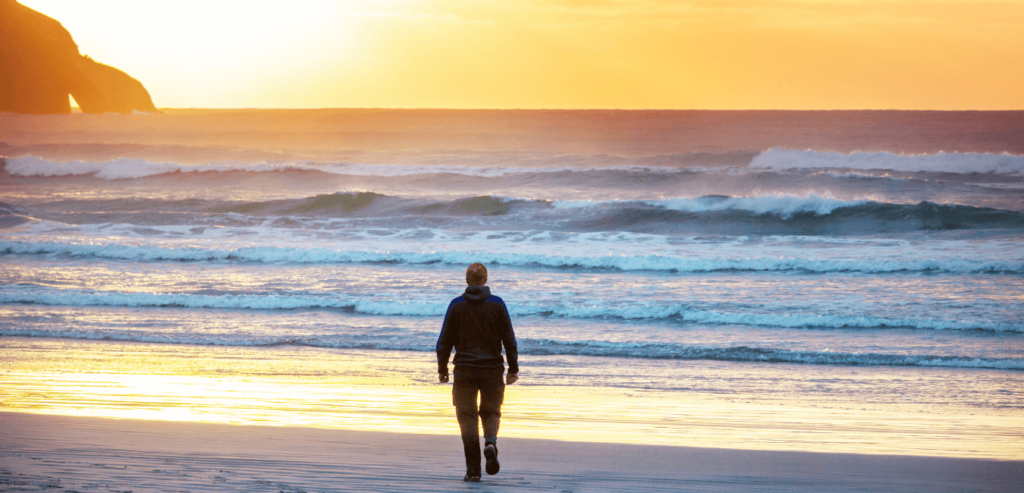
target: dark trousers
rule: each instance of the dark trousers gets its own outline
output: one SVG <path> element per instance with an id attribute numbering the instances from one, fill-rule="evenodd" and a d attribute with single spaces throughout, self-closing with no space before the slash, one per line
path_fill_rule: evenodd
<path id="1" fill-rule="evenodd" d="M 480 475 L 480 458 L 479 425 L 482 420 L 485 441 L 496 441 L 499 426 L 505 386 L 503 379 L 504 368 L 483 369 L 479 368 L 456 368 L 453 389 L 453 400 L 464 446 L 467 472 L 472 475 Z M 476 401 L 478 393 L 480 397 L 479 408 Z"/>

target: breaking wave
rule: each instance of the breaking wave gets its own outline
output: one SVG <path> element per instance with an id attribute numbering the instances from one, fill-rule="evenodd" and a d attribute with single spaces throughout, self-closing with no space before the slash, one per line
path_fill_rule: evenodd
<path id="1" fill-rule="evenodd" d="M 884 230 L 1016 229 L 1024 228 L 1024 213 L 980 207 L 922 202 L 915 204 L 896 204 L 864 200 L 840 200 L 811 194 L 805 197 L 782 195 L 746 197 L 709 196 L 638 202 L 556 202 L 553 207 L 577 209 L 586 208 L 598 210 L 603 214 L 600 218 L 590 219 L 599 228 L 628 230 L 632 226 L 649 222 L 680 224 L 688 223 L 697 229 L 715 226 L 737 226 L 736 232 L 756 232 L 762 234 L 796 228 L 790 234 L 816 234 L 823 228 L 837 234 L 845 230 L 857 230 L 861 232 Z M 748 227 L 763 228 L 750 231 Z"/>
<path id="2" fill-rule="evenodd" d="M 1024 261 L 983 261 L 954 258 L 889 260 L 852 259 L 764 258 L 731 258 L 681 257 L 658 255 L 624 255 L 586 256 L 447 251 L 353 251 L 313 248 L 258 247 L 233 249 L 167 248 L 151 246 L 130 246 L 118 244 L 74 244 L 50 242 L 21 242 L 1 241 L 0 255 L 64 255 L 82 258 L 98 258 L 143 261 L 248 261 L 274 263 L 382 263 L 466 265 L 475 262 L 513 266 L 529 266 L 582 269 L 610 269 L 628 271 L 703 272 L 726 271 L 780 271 L 884 273 L 907 272 L 994 273 L 1024 274 Z"/>
<path id="3" fill-rule="evenodd" d="M 157 162 L 141 159 L 121 158 L 108 161 L 53 161 L 32 156 L 6 159 L 6 172 L 17 176 L 58 177 L 65 176 L 92 175 L 96 178 L 111 180 L 134 179 L 176 173 L 225 172 L 254 172 L 312 171 L 339 175 L 393 177 L 432 174 L 453 174 L 480 177 L 501 177 L 511 175 L 539 173 L 591 172 L 600 171 L 674 173 L 683 172 L 685 168 L 661 166 L 629 165 L 532 167 L 504 166 L 464 166 L 442 165 L 334 163 L 296 162 L 265 162 L 259 163 L 228 161 L 219 161 L 197 165 L 190 165 L 167 162 Z"/>
<path id="4" fill-rule="evenodd" d="M 106 161 L 57 161 L 31 156 L 6 158 L 5 172 L 17 176 L 54 177 L 88 175 L 107 180 L 134 179 L 176 173 L 221 172 L 253 172 L 312 171 L 339 175 L 393 177 L 433 174 L 452 174 L 486 178 L 528 174 L 624 172 L 661 175 L 702 171 L 727 170 L 731 173 L 800 169 L 830 169 L 886 170 L 904 172 L 980 173 L 1017 174 L 1024 172 L 1024 156 L 1005 153 L 945 153 L 909 155 L 886 152 L 856 152 L 845 154 L 840 152 L 784 149 L 771 149 L 739 160 L 729 152 L 717 157 L 693 154 L 631 158 L 608 156 L 554 156 L 539 161 L 531 156 L 509 156 L 494 162 L 481 156 L 478 165 L 433 163 L 429 164 L 383 164 L 295 161 L 213 161 L 203 164 L 184 164 L 133 158 L 119 158 Z"/>
<path id="5" fill-rule="evenodd" d="M 1024 358 L 997 358 L 948 355 L 919 355 L 787 350 L 744 346 L 714 347 L 667 343 L 580 341 L 520 338 L 518 342 L 519 354 L 543 356 L 586 356 L 620 358 L 723 361 L 740 362 L 851 366 L 896 366 L 1015 370 L 1024 370 Z M 330 335 L 296 338 L 277 338 L 246 335 L 242 336 L 125 331 L 102 331 L 26 329 L 13 327 L 0 327 L 0 336 L 58 338 L 194 345 L 237 346 L 273 346 L 288 345 L 340 349 L 364 349 L 433 352 L 434 348 L 433 334 L 407 334 L 400 336 L 385 336 L 362 334 L 340 336 Z"/>
<path id="6" fill-rule="evenodd" d="M 571 342 L 548 340 L 528 340 L 521 344 L 520 354 L 547 355 L 573 355 L 659 359 L 696 360 L 710 360 L 744 362 L 856 366 L 914 366 L 1018 370 L 1024 370 L 1024 358 L 993 358 L 923 355 L 907 355 L 876 353 L 854 353 L 799 351 L 741 346 L 720 348 L 664 343 L 614 343 L 599 341 L 587 341 Z"/>
<path id="7" fill-rule="evenodd" d="M 994 173 L 1017 174 L 1024 172 L 1024 156 L 1005 153 L 1000 154 L 988 153 L 945 153 L 910 155 L 885 152 L 854 152 L 849 154 L 808 150 L 770 149 L 759 154 L 750 162 L 750 167 L 756 169 L 772 169 L 776 170 L 814 168 L 873 169 L 912 172 L 975 173 Z"/>
<path id="8" fill-rule="evenodd" d="M 42 288 L 34 286 L 8 286 L 0 295 L 0 303 L 16 303 L 61 306 L 174 307 L 218 309 L 282 310 L 305 309 L 338 309 L 360 314 L 394 316 L 420 316 L 439 317 L 445 314 L 448 304 L 423 301 L 405 302 L 319 295 L 275 293 L 242 294 L 156 293 Z M 906 328 L 940 330 L 976 330 L 1024 333 L 1024 325 L 1010 322 L 998 323 L 980 320 L 897 319 L 871 316 L 803 314 L 733 313 L 694 309 L 682 304 L 633 304 L 628 306 L 586 305 L 544 305 L 521 303 L 508 303 L 508 310 L 512 316 L 540 316 L 584 319 L 591 318 L 638 320 L 656 320 L 675 319 L 680 321 L 712 325 L 735 325 L 782 328 L 868 329 L 877 328 Z"/>
<path id="9" fill-rule="evenodd" d="M 234 223 L 237 217 L 282 218 L 283 222 L 295 226 L 294 217 L 333 217 L 384 218 L 389 224 L 399 222 L 412 224 L 420 218 L 463 218 L 467 216 L 507 216 L 513 219 L 529 221 L 531 228 L 561 229 L 567 225 L 577 231 L 637 231 L 646 228 L 716 232 L 723 234 L 799 234 L 806 235 L 863 233 L 897 231 L 974 229 L 1024 229 L 1024 212 L 954 204 L 940 204 L 924 201 L 914 204 L 887 203 L 864 199 L 843 200 L 811 193 L 805 196 L 781 194 L 740 197 L 717 195 L 657 200 L 555 201 L 485 195 L 448 200 L 409 198 L 364 191 L 255 202 L 214 200 L 171 201 L 158 199 L 123 201 L 77 201 L 44 212 L 44 220 L 83 222 L 92 218 L 109 221 L 112 216 L 151 225 L 195 224 L 208 225 L 219 220 Z M 0 207 L 0 215 L 11 216 L 16 210 Z M 12 224 L 27 220 L 13 217 L 6 220 Z"/>
<path id="10" fill-rule="evenodd" d="M 627 206 L 631 204 L 643 204 L 654 207 L 677 211 L 695 213 L 731 211 L 743 211 L 758 215 L 774 214 L 786 218 L 799 213 L 809 213 L 817 215 L 827 215 L 838 209 L 858 206 L 874 202 L 866 200 L 857 200 L 847 201 L 810 194 L 805 197 L 789 195 L 773 195 L 754 197 L 736 197 L 713 195 L 691 198 L 678 198 L 653 201 L 632 202 L 622 201 L 603 201 L 599 202 L 583 201 L 558 201 L 551 203 L 557 209 L 575 209 L 602 206 Z"/>

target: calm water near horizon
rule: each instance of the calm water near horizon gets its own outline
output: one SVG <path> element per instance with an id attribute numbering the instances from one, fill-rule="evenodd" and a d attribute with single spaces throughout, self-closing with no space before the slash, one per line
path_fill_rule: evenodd
<path id="1" fill-rule="evenodd" d="M 1024 429 L 1024 127 L 1021 112 L 570 112 L 359 110 L 171 110 L 159 115 L 0 116 L 0 349 L 22 376 L 0 376 L 12 383 L 29 374 L 76 373 L 207 375 L 220 364 L 236 378 L 297 378 L 309 385 L 312 360 L 334 361 L 330 378 L 398 378 L 405 385 L 433 386 L 433 348 L 448 301 L 462 292 L 465 265 L 479 260 L 489 266 L 492 292 L 506 299 L 519 342 L 525 387 L 567 389 L 657 393 L 670 409 L 692 399 L 739 396 L 730 406 L 747 402 L 876 407 L 905 417 L 918 411 L 992 417 L 999 451 L 964 455 L 1024 458 L 1014 440 Z M 165 363 L 216 347 L 218 364 L 166 371 L 151 362 L 126 371 L 105 348 L 131 352 L 133 346 Z M 9 387 L 0 394 L 9 410 L 57 406 Z M 260 367 L 256 354 L 288 354 L 289 362 Z M 63 349 L 73 352 L 66 360 L 37 358 Z M 886 454 L 888 445 L 865 445 L 860 451 Z M 346 355 L 373 367 L 343 365 Z M 608 404 L 628 415 L 629 403 Z M 654 427 L 659 415 L 639 413 Z M 743 447 L 740 438 L 721 445 Z"/>

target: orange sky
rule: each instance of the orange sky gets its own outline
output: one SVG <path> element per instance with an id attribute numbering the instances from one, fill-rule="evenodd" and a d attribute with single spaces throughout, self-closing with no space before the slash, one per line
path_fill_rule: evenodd
<path id="1" fill-rule="evenodd" d="M 427 0 L 310 0 L 233 2 L 218 0 L 159 2 L 131 0 L 21 0 L 24 4 L 59 20 L 71 31 L 83 54 L 126 71 L 144 83 L 158 107 L 267 108 L 343 107 L 466 108 L 894 109 L 1024 109 L 1024 0 L 987 1 L 941 0 L 692 0 L 688 1 L 516 0 L 491 1 Z"/>

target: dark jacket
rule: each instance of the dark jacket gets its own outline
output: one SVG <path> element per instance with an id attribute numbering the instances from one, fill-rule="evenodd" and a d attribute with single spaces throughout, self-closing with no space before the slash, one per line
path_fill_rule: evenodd
<path id="1" fill-rule="evenodd" d="M 517 350 L 514 332 L 506 306 L 501 298 L 491 295 L 488 287 L 468 286 L 463 295 L 453 300 L 449 305 L 436 346 L 439 374 L 448 375 L 448 360 L 453 346 L 457 352 L 453 360 L 456 367 L 477 368 L 504 368 L 504 361 L 501 354 L 503 344 L 509 367 L 509 373 L 518 373 Z"/>

